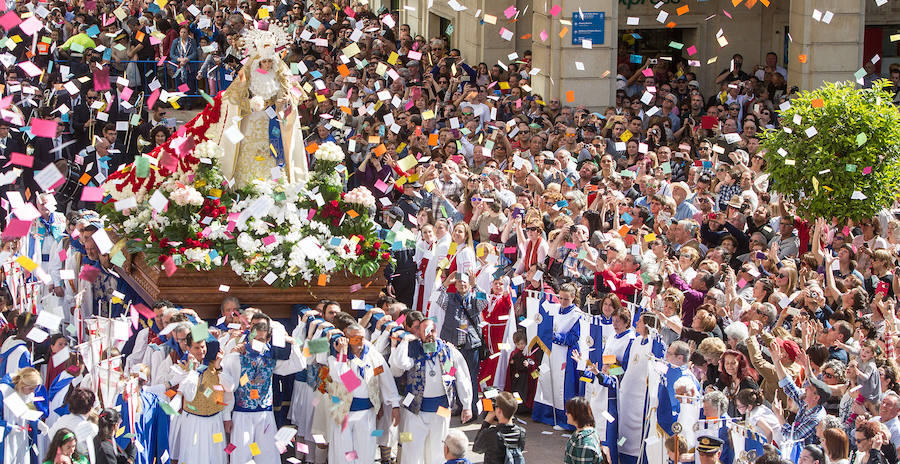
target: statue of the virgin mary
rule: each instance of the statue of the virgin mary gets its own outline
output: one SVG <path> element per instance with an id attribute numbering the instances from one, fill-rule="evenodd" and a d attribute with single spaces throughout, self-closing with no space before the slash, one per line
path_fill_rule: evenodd
<path id="1" fill-rule="evenodd" d="M 305 94 L 291 78 L 290 69 L 277 54 L 277 50 L 287 44 L 290 38 L 285 31 L 277 25 L 260 22 L 256 28 L 246 31 L 243 36 L 244 65 L 240 71 L 238 77 L 222 94 L 221 133 L 220 142 L 225 154 L 220 161 L 220 167 L 226 179 L 234 178 L 237 187 L 241 187 L 256 179 L 272 179 L 283 175 L 290 182 L 303 178 L 309 171 L 301 130 L 297 105 L 306 98 Z"/>

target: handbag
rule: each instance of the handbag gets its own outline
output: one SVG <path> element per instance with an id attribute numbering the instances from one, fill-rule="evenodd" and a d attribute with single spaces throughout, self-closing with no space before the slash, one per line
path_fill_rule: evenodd
<path id="1" fill-rule="evenodd" d="M 464 308 L 463 312 L 471 325 L 476 328 L 476 332 L 480 343 L 479 349 L 478 347 L 479 360 L 485 360 L 491 355 L 490 348 L 486 343 L 481 333 L 480 327 L 475 323 L 468 310 Z"/>

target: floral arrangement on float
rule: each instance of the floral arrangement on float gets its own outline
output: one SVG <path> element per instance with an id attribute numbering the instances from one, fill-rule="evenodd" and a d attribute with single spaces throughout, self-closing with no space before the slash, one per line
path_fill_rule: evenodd
<path id="1" fill-rule="evenodd" d="M 169 276 L 178 268 L 208 271 L 227 265 L 249 284 L 261 280 L 275 287 L 284 288 L 317 281 L 321 286 L 324 276 L 345 271 L 362 278 L 371 276 L 390 260 L 389 245 L 378 239 L 373 216 L 376 206 L 374 195 L 363 186 L 343 193 L 342 165 L 344 154 L 339 146 L 331 142 L 320 145 L 314 154 L 316 166 L 307 178 L 288 183 L 284 178 L 254 181 L 238 188 L 222 176 L 218 163 L 224 149 L 205 137 L 206 125 L 195 118 L 185 131 L 110 176 L 104 184 L 106 199 L 101 211 L 119 236 L 125 239 L 128 252 L 142 254 L 148 265 L 163 268 Z M 199 118 L 219 106 L 218 97 Z M 210 113 L 210 120 L 219 119 Z"/>

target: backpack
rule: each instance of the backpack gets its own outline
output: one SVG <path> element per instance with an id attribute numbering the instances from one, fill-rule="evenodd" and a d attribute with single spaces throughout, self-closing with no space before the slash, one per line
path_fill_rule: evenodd
<path id="1" fill-rule="evenodd" d="M 510 448 L 506 447 L 505 450 L 505 455 L 504 464 L 525 464 L 525 460 L 521 450 L 518 448 Z"/>
<path id="2" fill-rule="evenodd" d="M 512 447 L 508 446 L 502 436 L 498 432 L 498 438 L 505 451 L 504 464 L 525 464 L 525 460 L 522 451 L 518 446 L 518 439 L 516 445 Z M 519 427 L 515 425 L 515 430 L 519 433 L 519 437 L 521 437 L 521 431 Z"/>

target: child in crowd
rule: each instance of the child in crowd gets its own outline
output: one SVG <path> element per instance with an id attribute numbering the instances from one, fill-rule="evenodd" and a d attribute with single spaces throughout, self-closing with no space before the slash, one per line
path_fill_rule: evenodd
<path id="1" fill-rule="evenodd" d="M 503 391 L 494 398 L 492 406 L 493 410 L 487 412 L 481 427 L 476 436 L 473 446 L 473 451 L 484 454 L 484 464 L 524 463 L 522 452 L 524 451 L 526 431 L 512 420 L 519 403 L 512 393 Z"/>
<path id="2" fill-rule="evenodd" d="M 859 394 L 868 402 L 873 405 L 877 405 L 880 399 L 881 391 L 881 381 L 878 369 L 875 362 L 875 355 L 877 351 L 877 345 L 872 340 L 867 340 L 862 343 L 857 358 L 850 361 L 848 368 L 848 376 L 853 376 L 861 387 Z"/>
<path id="3" fill-rule="evenodd" d="M 537 365 L 536 360 L 527 353 L 527 336 L 525 330 L 520 330 L 514 333 L 513 337 L 515 348 L 510 358 L 509 371 L 509 377 L 506 385 L 508 391 L 518 393 L 524 404 L 529 411 L 532 407 L 536 384 L 536 378 L 533 374 Z"/>

